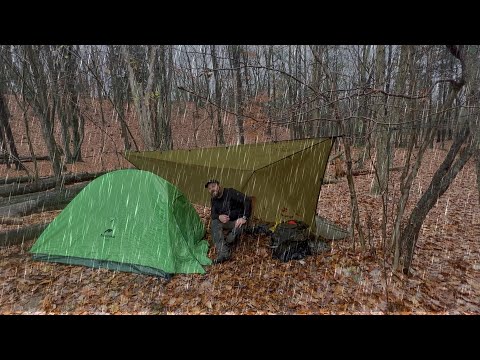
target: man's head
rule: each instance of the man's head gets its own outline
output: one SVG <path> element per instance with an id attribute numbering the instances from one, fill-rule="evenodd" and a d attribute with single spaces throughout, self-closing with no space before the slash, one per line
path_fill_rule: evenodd
<path id="1" fill-rule="evenodd" d="M 213 179 L 209 180 L 208 180 L 204 187 L 208 190 L 211 195 L 212 198 L 216 198 L 220 196 L 221 196 L 222 192 L 221 191 L 221 187 L 218 180 Z"/>

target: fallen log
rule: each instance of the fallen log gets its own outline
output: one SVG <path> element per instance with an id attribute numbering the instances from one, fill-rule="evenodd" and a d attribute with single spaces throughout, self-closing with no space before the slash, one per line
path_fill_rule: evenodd
<path id="1" fill-rule="evenodd" d="M 374 174 L 375 172 L 375 170 L 365 169 L 367 170 L 356 170 L 352 171 L 352 175 L 355 176 L 365 175 Z M 389 171 L 399 171 L 403 169 L 403 167 L 401 166 L 399 167 L 394 167 L 389 169 Z"/>
<path id="2" fill-rule="evenodd" d="M 340 180 L 329 178 L 331 177 L 325 177 L 322 181 L 322 185 L 333 184 L 335 184 L 339 182 Z"/>
<path id="3" fill-rule="evenodd" d="M 13 163 L 14 163 L 14 160 L 11 158 L 0 156 L 0 164 Z M 31 157 L 20 157 L 19 160 L 21 162 L 33 162 L 33 158 Z M 43 161 L 48 160 L 51 158 L 48 156 L 39 156 L 34 159 L 37 161 Z"/>
<path id="4" fill-rule="evenodd" d="M 19 225 L 23 224 L 23 220 L 22 218 L 12 217 L 0 217 L 0 224 L 13 225 Z"/>
<path id="5" fill-rule="evenodd" d="M 13 177 L 7 177 L 3 179 L 0 179 L 0 186 L 3 185 L 15 183 L 20 183 L 31 182 L 35 179 L 31 176 L 27 176 Z"/>
<path id="6" fill-rule="evenodd" d="M 33 239 L 38 238 L 45 229 L 49 224 L 49 222 L 44 223 L 36 224 L 18 228 L 13 230 L 6 231 L 0 232 L 0 247 L 8 246 L 17 244 Z"/>
<path id="7" fill-rule="evenodd" d="M 17 203 L 4 205 L 0 207 L 0 217 L 17 217 L 39 212 L 62 209 L 85 187 L 90 183 L 86 182 L 84 183 L 76 184 L 68 188 L 57 190 L 46 191 L 40 193 L 30 194 L 27 200 Z"/>
<path id="8" fill-rule="evenodd" d="M 19 203 L 34 199 L 36 199 L 44 193 L 45 192 L 40 192 L 36 193 L 30 193 L 22 195 L 19 195 L 11 197 L 0 198 L 0 207 L 11 205 L 9 206 Z M 46 190 L 49 191 L 53 191 L 51 190 Z"/>
<path id="9" fill-rule="evenodd" d="M 31 200 L 37 200 L 54 191 L 60 191 L 57 189 L 52 189 L 41 192 L 31 193 L 9 197 L 1 198 L 0 196 L 0 208 L 4 207 L 5 206 L 10 206 Z M 60 190 L 64 190 L 74 188 L 77 184 L 73 185 L 72 185 L 67 188 L 60 189 Z M 84 185 L 86 185 L 83 183 L 78 183 Z"/>
<path id="10" fill-rule="evenodd" d="M 0 197 L 4 197 L 15 196 L 30 193 L 39 192 L 55 188 L 56 183 L 56 179 L 54 177 L 50 177 L 38 181 L 34 183 L 21 184 L 15 183 L 0 186 Z M 73 174 L 65 175 L 62 179 L 62 184 L 66 185 L 78 182 L 89 181 L 94 179 L 106 173 L 107 172 L 101 172 L 97 173 L 85 173 Z"/>
<path id="11" fill-rule="evenodd" d="M 0 217 L 7 217 L 22 216 L 28 214 L 28 212 L 34 208 L 38 202 L 38 200 L 30 200 L 10 206 L 7 206 L 0 208 Z"/>

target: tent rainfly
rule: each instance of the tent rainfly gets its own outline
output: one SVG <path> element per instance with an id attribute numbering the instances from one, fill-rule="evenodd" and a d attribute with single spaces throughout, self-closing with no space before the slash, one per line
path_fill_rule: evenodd
<path id="1" fill-rule="evenodd" d="M 205 233 L 203 224 L 193 206 L 175 186 L 153 173 L 134 169 L 127 169 L 110 172 L 94 180 L 78 194 L 44 231 L 30 250 L 34 260 L 46 261 L 85 266 L 159 276 L 168 278 L 177 273 L 206 273 L 201 265 L 211 265 L 211 260 L 207 257 L 208 243 L 202 239 Z"/>
<path id="2" fill-rule="evenodd" d="M 317 138 L 266 143 L 226 146 L 210 148 L 164 151 L 145 151 L 139 152 L 127 151 L 125 158 L 139 169 L 147 170 L 159 175 L 178 187 L 192 203 L 209 205 L 209 194 L 204 188 L 205 181 L 211 178 L 217 179 L 226 187 L 232 187 L 256 198 L 254 213 L 261 220 L 274 222 L 287 219 L 303 220 L 315 230 L 315 215 L 321 186 L 334 138 Z"/>

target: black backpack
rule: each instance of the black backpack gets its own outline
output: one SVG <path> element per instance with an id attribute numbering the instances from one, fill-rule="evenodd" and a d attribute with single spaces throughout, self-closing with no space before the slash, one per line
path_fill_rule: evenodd
<path id="1" fill-rule="evenodd" d="M 291 260 L 297 260 L 302 259 L 311 253 L 308 243 L 310 236 L 308 225 L 301 221 L 290 220 L 290 221 L 278 224 L 271 236 L 272 257 L 280 260 L 284 262 Z"/>

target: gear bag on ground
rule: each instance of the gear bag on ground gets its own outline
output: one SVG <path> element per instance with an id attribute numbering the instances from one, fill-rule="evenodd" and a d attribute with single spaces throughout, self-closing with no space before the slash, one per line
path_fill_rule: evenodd
<path id="1" fill-rule="evenodd" d="M 308 255 L 312 255 L 308 243 L 310 236 L 308 226 L 305 222 L 293 220 L 280 223 L 276 227 L 271 236 L 272 257 L 280 260 L 284 262 L 291 260 L 297 260 L 302 259 Z"/>

